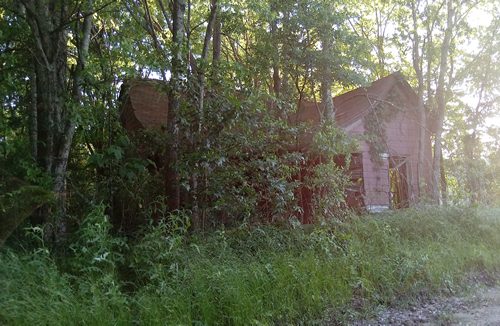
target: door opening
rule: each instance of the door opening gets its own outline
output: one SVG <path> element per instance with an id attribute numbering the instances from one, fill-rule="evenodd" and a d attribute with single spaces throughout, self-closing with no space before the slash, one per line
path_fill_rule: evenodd
<path id="1" fill-rule="evenodd" d="M 391 208 L 396 209 L 409 207 L 408 184 L 408 173 L 407 158 L 400 156 L 390 156 L 389 163 L 389 176 L 390 196 Z"/>

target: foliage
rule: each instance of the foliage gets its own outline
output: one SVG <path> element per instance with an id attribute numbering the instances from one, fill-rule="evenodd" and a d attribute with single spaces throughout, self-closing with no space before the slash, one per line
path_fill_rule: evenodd
<path id="1" fill-rule="evenodd" d="M 162 193 L 163 184 L 161 171 L 159 171 L 156 164 L 161 164 L 161 161 L 155 162 L 155 157 L 161 156 L 162 141 L 164 141 L 165 135 L 150 131 L 138 134 L 131 140 L 125 135 L 120 135 L 114 143 L 105 147 L 100 151 L 95 151 L 88 160 L 87 167 L 90 171 L 96 171 L 91 176 L 94 180 L 95 189 L 89 189 L 89 196 L 93 195 L 96 201 L 101 201 L 109 203 L 108 213 L 114 225 L 119 228 L 121 232 L 128 233 L 137 229 L 139 225 L 146 223 L 149 216 L 148 210 L 155 205 L 155 198 Z"/>
<path id="2" fill-rule="evenodd" d="M 17 227 L 26 219 L 34 213 L 36 209 L 44 205 L 53 203 L 54 197 L 52 193 L 42 186 L 28 184 L 19 179 L 13 177 L 1 176 L 0 191 L 1 192 L 0 199 L 0 247 Z"/>
<path id="3" fill-rule="evenodd" d="M 174 279 L 179 272 L 178 260 L 181 260 L 184 252 L 184 239 L 189 227 L 189 217 L 183 212 L 170 213 L 166 212 L 166 208 L 164 204 L 161 210 L 164 216 L 160 216 L 157 224 L 151 223 L 144 228 L 141 235 L 134 246 L 130 256 L 130 267 L 135 272 L 138 283 L 136 287 L 145 283 L 151 285 L 159 294 L 166 289 L 169 285 L 165 280 L 170 278 Z"/>
<path id="4" fill-rule="evenodd" d="M 320 85 L 327 82 L 334 93 L 362 85 L 367 78 L 381 77 L 399 68 L 419 90 L 419 82 L 410 54 L 417 47 L 425 84 L 423 94 L 428 111 L 434 109 L 438 56 L 444 30 L 443 7 L 436 3 L 362 0 L 352 2 L 315 0 L 259 1 L 214 1 L 209 4 L 197 0 L 187 2 L 179 84 L 183 93 L 178 112 L 178 162 L 175 167 L 183 200 L 182 209 L 192 215 L 192 228 L 247 222 L 285 220 L 297 214 L 297 190 L 302 186 L 296 177 L 301 165 L 311 157 L 307 154 L 292 149 L 305 127 L 288 123 L 297 109 L 298 100 L 319 100 Z M 165 189 L 171 185 L 163 181 L 171 166 L 165 160 L 170 150 L 166 145 L 175 136 L 147 131 L 141 135 L 125 135 L 120 125 L 118 108 L 126 98 L 125 86 L 120 92 L 121 83 L 136 78 L 156 78 L 163 91 L 172 92 L 173 46 L 173 8 L 160 1 L 127 0 L 120 3 L 70 1 L 49 25 L 61 20 L 60 28 L 54 29 L 58 37 L 67 38 L 59 60 L 61 85 L 52 103 L 40 104 L 48 83 L 35 84 L 45 74 L 35 64 L 43 61 L 38 49 L 37 34 L 30 26 L 30 9 L 47 3 L 2 1 L 0 48 L 2 75 L 0 82 L 2 167 L 21 179 L 32 178 L 40 171 L 49 179 L 42 182 L 58 188 L 58 215 L 67 230 L 75 230 L 94 202 L 105 202 L 113 224 L 128 234 L 149 218 L 148 212 L 160 196 L 169 197 Z M 457 23 L 457 32 L 451 43 L 450 60 L 455 70 L 449 72 L 445 157 L 450 157 L 450 182 L 468 182 L 467 197 L 483 188 L 487 194 L 493 183 L 474 184 L 471 180 L 489 177 L 490 160 L 484 160 L 473 168 L 454 155 L 464 156 L 464 128 L 474 129 L 474 157 L 485 157 L 492 153 L 488 146 L 479 146 L 486 129 L 485 119 L 497 115 L 496 70 L 484 67 L 496 67 L 498 19 L 473 27 L 465 14 Z M 307 187 L 332 189 L 331 196 L 325 194 L 316 203 L 317 212 L 329 212 L 342 201 L 342 171 L 329 164 L 319 167 L 314 180 Z M 382 110 L 379 102 L 377 112 L 365 117 L 372 158 L 378 158 L 384 151 L 383 121 L 390 118 L 392 110 Z M 345 151 L 344 138 L 335 133 L 317 134 L 314 150 L 330 158 Z M 46 155 L 35 149 L 49 148 L 50 138 L 55 144 L 71 138 L 68 162 L 59 168 L 44 166 L 48 158 L 64 155 Z M 52 138 L 44 121 L 52 118 L 40 111 L 52 106 L 68 114 L 54 115 L 57 130 Z M 74 137 L 60 137 L 65 122 L 76 126 Z M 464 99 L 469 92 L 480 97 L 476 109 Z M 478 48 L 465 49 L 461 43 L 468 38 L 477 40 Z M 469 13 L 477 9 L 453 2 L 458 12 Z M 492 13 L 499 9 L 493 4 L 484 4 Z M 84 30 L 85 20 L 91 23 L 90 35 Z M 52 8 L 58 8 L 61 0 L 51 0 Z M 84 44 L 85 36 L 90 36 L 88 47 Z M 453 202 L 463 202 L 459 193 Z M 416 10 L 417 20 L 413 21 L 412 10 Z M 324 207 L 325 198 L 332 201 Z"/>
<path id="5" fill-rule="evenodd" d="M 385 100 L 380 102 L 375 99 L 370 99 L 373 103 L 374 109 L 369 112 L 363 119 L 365 131 L 363 138 L 369 143 L 369 152 L 371 160 L 377 164 L 382 164 L 384 154 L 388 154 L 389 148 L 388 149 L 386 130 L 387 123 L 395 116 L 397 112 L 404 109 L 404 107 L 396 94 L 389 94 Z"/>
<path id="6" fill-rule="evenodd" d="M 95 206 L 86 216 L 83 220 L 81 225 L 75 235 L 76 239 L 71 244 L 70 249 L 74 258 L 71 260 L 72 264 L 71 268 L 75 270 L 75 273 L 85 275 L 91 278 L 97 278 L 107 275 L 113 275 L 119 264 L 123 263 L 123 255 L 122 251 L 126 248 L 125 240 L 119 237 L 114 236 L 110 233 L 112 228 L 109 217 L 104 214 L 105 206 L 101 204 Z"/>
<path id="7" fill-rule="evenodd" d="M 123 241 L 119 238 L 110 237 L 101 209 L 89 214 L 79 241 L 89 250 L 76 250 L 67 264 L 59 264 L 45 251 L 26 252 L 4 249 L 0 254 L 0 285 L 5 291 L 0 291 L 0 321 L 7 324 L 22 325 L 34 322 L 46 322 L 55 325 L 71 323 L 77 318 L 80 323 L 119 324 L 141 323 L 152 324 L 212 324 L 225 323 L 236 324 L 333 322 L 344 323 L 354 316 L 368 314 L 379 305 L 401 305 L 413 298 L 460 291 L 466 283 L 468 272 L 492 277 L 500 271 L 500 262 L 496 251 L 500 244 L 498 210 L 427 209 L 402 211 L 375 216 L 352 217 L 349 223 L 336 223 L 310 229 L 280 229 L 265 226 L 218 231 L 211 234 L 186 237 L 186 219 L 182 214 L 146 228 L 137 242 L 129 243 L 131 252 L 123 252 L 125 260 L 113 258 L 116 264 L 127 266 L 127 279 L 118 278 L 109 261 L 83 263 L 101 256 L 103 250 Z M 114 279 L 115 288 L 102 287 L 101 279 Z M 92 270 L 81 268 L 67 270 L 62 267 L 75 264 L 79 266 L 93 266 Z M 179 220 L 178 226 L 166 226 L 168 220 Z M 102 275 L 93 274 L 94 268 L 98 268 Z"/>
<path id="8" fill-rule="evenodd" d="M 312 200 L 314 211 L 315 222 L 324 221 L 332 218 L 339 217 L 344 213 L 345 203 L 345 189 L 351 184 L 348 173 L 350 158 L 351 153 L 357 152 L 358 146 L 356 140 L 349 138 L 344 131 L 332 123 L 325 123 L 314 134 L 311 149 L 312 159 L 319 158 L 319 162 L 313 166 L 311 173 L 306 176 L 303 185 L 312 191 Z M 335 159 L 340 156 L 346 157 L 346 166 L 339 166 L 335 163 Z"/>
<path id="9" fill-rule="evenodd" d="M 207 103 L 207 117 L 211 122 L 207 128 L 213 136 L 209 139 L 211 147 L 196 153 L 195 161 L 187 161 L 193 165 L 187 167 L 186 175 L 190 176 L 196 166 L 204 167 L 210 177 L 203 192 L 207 199 L 204 204 L 208 214 L 206 223 L 217 224 L 225 221 L 236 224 L 248 219 L 277 220 L 287 218 L 296 205 L 293 192 L 297 185 L 293 178 L 303 154 L 288 150 L 297 133 L 281 121 L 276 121 L 266 107 L 266 97 L 256 94 L 249 94 L 249 98 L 242 100 L 231 98 L 231 102 L 223 102 Z M 220 119 L 220 112 L 226 113 L 224 127 L 214 119 Z"/>
<path id="10" fill-rule="evenodd" d="M 435 117 L 437 76 L 445 76 L 444 164 L 451 205 L 497 204 L 500 197 L 499 132 L 491 122 L 498 114 L 499 4 L 450 1 L 457 14 L 448 54 L 448 70 L 438 74 L 446 27 L 444 2 L 420 1 L 235 0 L 189 1 L 152 1 L 0 0 L 0 242 L 17 229 L 0 253 L 0 324 L 220 324 L 308 323 L 322 316 L 328 307 L 340 322 L 355 306 L 368 308 L 446 289 L 458 290 L 465 272 L 497 273 L 500 265 L 495 250 L 500 245 L 498 220 L 455 209 L 407 211 L 372 217 L 354 217 L 344 210 L 344 190 L 348 185 L 347 167 L 335 166 L 334 157 L 357 152 L 355 142 L 328 120 L 315 127 L 292 124 L 300 100 L 318 101 L 322 85 L 332 92 L 341 92 L 400 69 L 416 88 L 429 122 Z M 158 90 L 179 96 L 169 130 L 124 131 L 121 125 L 119 109 L 127 99 L 127 79 L 157 78 Z M 401 104 L 376 103 L 377 108 L 365 117 L 366 139 L 372 148 L 372 159 L 386 152 L 384 126 Z M 315 225 L 305 229 L 297 222 L 300 215 L 299 193 L 303 189 L 311 190 Z M 491 13 L 491 20 L 474 25 L 470 16 L 482 8 Z M 174 35 L 173 18 L 184 18 L 181 44 Z M 302 135 L 314 135 L 309 151 L 296 149 Z M 180 207 L 167 207 L 177 192 L 167 191 L 173 184 L 182 200 Z M 58 249 L 45 242 L 49 237 L 57 241 Z M 304 165 L 312 167 L 303 177 Z"/>

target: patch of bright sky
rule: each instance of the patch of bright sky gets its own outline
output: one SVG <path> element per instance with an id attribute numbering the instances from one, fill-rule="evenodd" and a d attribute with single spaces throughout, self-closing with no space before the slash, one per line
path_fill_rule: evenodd
<path id="1" fill-rule="evenodd" d="M 489 26 L 492 22 L 493 16 L 489 10 L 488 6 L 478 6 L 473 9 L 469 14 L 467 18 L 467 22 L 473 27 L 478 28 L 485 27 Z M 497 99 L 497 103 L 494 104 L 497 110 L 496 114 L 485 119 L 485 127 L 500 128 L 500 104 Z M 465 95 L 463 99 L 467 105 L 473 106 L 477 105 L 478 100 L 478 96 L 469 95 Z M 467 48 L 474 50 L 479 51 L 480 45 L 479 41 L 476 39 L 469 39 L 467 43 Z M 482 138 L 483 142 L 488 142 L 493 140 L 490 136 L 483 132 Z M 498 75 L 497 78 L 500 78 Z"/>
<path id="2" fill-rule="evenodd" d="M 490 25 L 493 20 L 493 8 L 494 4 L 490 3 L 475 7 L 467 14 L 467 23 L 474 28 L 484 28 Z M 491 116 L 486 117 L 484 121 L 484 126 L 481 138 L 483 142 L 490 142 L 494 140 L 491 136 L 486 133 L 487 128 L 500 128 L 500 102 L 496 102 L 495 105 L 497 112 Z M 477 106 L 478 98 L 477 94 L 470 93 L 467 85 L 464 84 L 459 86 L 455 89 L 462 94 L 461 99 L 466 105 L 473 107 Z M 480 51 L 481 47 L 480 41 L 474 38 L 469 38 L 466 43 L 459 45 L 470 54 L 476 54 Z M 390 66 L 397 67 L 399 61 L 397 51 L 396 49 L 387 48 L 389 56 L 386 58 L 387 62 Z M 389 20 L 386 29 L 386 37 L 396 36 L 397 30 L 395 23 Z M 458 68 L 459 62 L 455 62 L 455 68 Z M 411 51 L 407 51 L 406 55 L 411 56 Z M 406 58 L 411 62 L 411 57 Z"/>

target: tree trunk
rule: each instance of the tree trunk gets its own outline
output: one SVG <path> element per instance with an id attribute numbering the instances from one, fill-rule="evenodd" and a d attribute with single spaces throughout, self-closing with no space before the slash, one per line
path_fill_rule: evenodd
<path id="1" fill-rule="evenodd" d="M 38 149 L 37 151 L 38 142 L 37 107 L 37 87 L 36 74 L 34 70 L 30 77 L 30 97 L 29 120 L 29 130 L 30 138 L 29 136 L 30 143 L 30 147 L 32 158 L 36 160 L 38 156 Z"/>
<path id="2" fill-rule="evenodd" d="M 324 62 L 323 73 L 321 83 L 321 100 L 324 107 L 323 122 L 334 123 L 335 117 L 335 110 L 332 95 L 331 89 L 332 85 L 332 74 L 330 61 L 325 59 L 334 54 L 332 52 L 333 43 L 333 38 L 327 30 L 322 38 L 322 49 Z"/>
<path id="3" fill-rule="evenodd" d="M 213 55 L 212 62 L 214 71 L 217 70 L 218 63 L 220 62 L 221 54 L 221 45 L 222 41 L 221 38 L 222 20 L 221 15 L 220 8 L 218 8 L 215 17 L 215 19 L 213 31 L 213 50 L 212 57 Z"/>
<path id="4" fill-rule="evenodd" d="M 412 2 L 411 6 L 413 26 L 412 58 L 412 62 L 418 83 L 417 89 L 418 103 L 419 137 L 419 141 L 418 160 L 417 164 L 419 195 L 422 199 L 423 194 L 428 191 L 428 164 L 426 155 L 428 148 L 427 149 L 428 144 L 427 117 L 424 101 L 424 84 L 423 61 L 420 48 L 421 46 L 420 37 L 418 31 L 418 3 Z"/>
<path id="5" fill-rule="evenodd" d="M 59 0 L 44 1 L 25 0 L 21 1 L 26 20 L 31 30 L 33 45 L 34 74 L 31 81 L 32 110 L 30 117 L 30 137 L 32 152 L 41 168 L 54 179 L 53 190 L 57 198 L 56 211 L 49 216 L 50 211 L 46 208 L 41 208 L 42 215 L 39 222 L 51 222 L 52 233 L 51 237 L 56 240 L 66 229 L 65 213 L 66 197 L 66 174 L 69 154 L 76 126 L 71 116 L 72 108 L 81 104 L 81 93 L 82 75 L 88 53 L 92 22 L 91 10 L 93 5 L 92 0 L 88 0 L 83 7 L 87 10 L 82 13 L 84 17 L 82 30 L 78 29 L 71 32 L 76 39 L 78 55 L 75 69 L 70 77 L 67 67 L 68 33 L 70 16 L 67 2 Z M 68 85 L 72 85 L 72 92 L 67 95 Z"/>
<path id="6" fill-rule="evenodd" d="M 444 159 L 442 154 L 441 152 L 440 158 L 441 156 L 440 169 L 440 180 L 442 201 L 443 205 L 447 205 L 448 203 L 447 183 L 446 178 L 446 173 L 444 163 Z"/>
<path id="7" fill-rule="evenodd" d="M 432 193 L 434 201 L 438 204 L 442 203 L 442 194 L 440 190 L 441 180 L 441 167 L 442 145 L 442 140 L 443 124 L 444 120 L 446 103 L 445 85 L 445 78 L 448 68 L 448 59 L 449 51 L 453 28 L 453 16 L 454 12 L 452 0 L 448 0 L 447 5 L 447 24 L 443 41 L 441 48 L 440 66 L 437 87 L 436 91 L 437 105 L 436 130 L 434 147 L 433 170 L 433 189 Z"/>
<path id="8" fill-rule="evenodd" d="M 196 135 L 197 135 L 195 143 L 200 144 L 205 148 L 207 147 L 207 142 L 204 138 L 203 133 L 205 126 L 205 109 L 204 104 L 206 81 L 206 75 L 207 61 L 210 43 L 213 34 L 215 21 L 217 16 L 218 7 L 217 0 L 211 0 L 211 7 L 205 34 L 201 58 L 201 64 L 198 73 L 199 92 L 198 111 L 198 129 Z M 198 167 L 195 167 L 195 172 L 193 173 L 191 182 L 192 188 L 193 211 L 192 222 L 193 229 L 197 230 L 201 228 L 203 224 L 200 212 L 199 197 L 199 185 L 198 181 L 199 175 Z M 200 175 L 204 175 L 203 170 Z"/>
<path id="9" fill-rule="evenodd" d="M 172 30 L 173 34 L 172 55 L 172 75 L 170 83 L 169 106 L 167 118 L 167 131 L 168 135 L 167 148 L 166 193 L 168 197 L 167 203 L 170 210 L 173 211 L 180 208 L 180 184 L 178 166 L 179 132 L 179 115 L 182 81 L 182 76 L 184 71 L 183 62 L 183 57 L 184 17 L 186 6 L 184 0 L 173 0 L 173 13 Z"/>
<path id="10" fill-rule="evenodd" d="M 279 57 L 279 51 L 278 46 L 276 46 L 273 52 L 272 64 L 273 78 L 273 89 L 274 95 L 275 97 L 279 97 L 281 90 L 281 80 L 280 76 Z M 271 21 L 270 27 L 271 31 L 271 37 L 273 38 L 277 38 L 278 20 L 279 19 L 275 18 Z M 270 8 L 273 9 L 274 5 Z"/>
<path id="11" fill-rule="evenodd" d="M 203 127 L 205 115 L 204 108 L 204 103 L 206 78 L 205 74 L 207 63 L 207 59 L 209 47 L 213 32 L 213 26 L 216 18 L 217 8 L 217 0 L 211 0 L 211 8 L 206 29 L 201 57 L 201 65 L 199 68 L 199 74 L 198 78 L 199 86 L 199 101 L 198 105 L 199 123 L 198 132 L 200 133 Z"/>

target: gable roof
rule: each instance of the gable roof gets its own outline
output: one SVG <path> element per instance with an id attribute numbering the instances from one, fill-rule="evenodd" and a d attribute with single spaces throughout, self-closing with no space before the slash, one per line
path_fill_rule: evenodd
<path id="1" fill-rule="evenodd" d="M 397 89 L 405 103 L 416 106 L 418 101 L 417 96 L 411 87 L 398 71 L 371 83 L 369 87 L 361 87 L 333 98 L 336 124 L 347 131 L 357 123 L 379 103 L 387 100 L 392 90 Z M 132 80 L 122 87 L 122 93 L 123 103 L 120 118 L 125 128 L 130 131 L 145 128 L 159 128 L 166 125 L 168 109 L 168 95 L 160 89 L 165 87 L 161 81 L 155 80 Z M 319 125 L 324 106 L 320 103 L 303 101 L 297 113 L 290 116 L 290 122 L 294 123 L 301 122 L 309 122 L 315 125 Z"/>
<path id="2" fill-rule="evenodd" d="M 416 94 L 408 83 L 399 72 L 396 72 L 373 82 L 367 87 L 361 87 L 333 98 L 336 124 L 340 127 L 347 130 L 354 124 L 360 120 L 380 103 L 388 100 L 389 95 L 393 89 L 397 89 L 407 103 L 416 106 L 418 101 Z M 311 122 L 314 124 L 319 124 L 323 110 L 323 105 L 312 102 L 303 101 L 296 117 L 296 122 Z"/>

